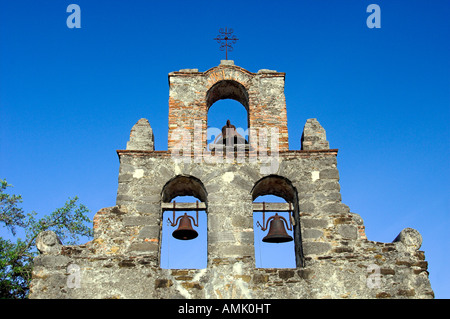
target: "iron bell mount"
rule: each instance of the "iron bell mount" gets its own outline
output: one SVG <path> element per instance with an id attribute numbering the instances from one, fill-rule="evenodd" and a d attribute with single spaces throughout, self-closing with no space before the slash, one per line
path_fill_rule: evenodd
<path id="1" fill-rule="evenodd" d="M 283 216 L 279 216 L 278 213 L 268 218 L 267 223 L 265 220 L 265 202 L 263 202 L 263 225 L 260 224 L 258 220 L 257 225 L 262 231 L 266 231 L 270 220 L 270 225 L 268 234 L 262 239 L 263 242 L 272 243 L 280 243 L 289 242 L 293 240 L 292 236 L 291 236 L 286 232 L 285 225 L 289 231 L 292 231 L 291 212 L 291 203 L 289 203 L 289 224 Z"/>
<path id="2" fill-rule="evenodd" d="M 179 226 L 172 234 L 173 237 L 180 240 L 190 240 L 196 238 L 198 235 L 197 231 L 194 230 L 192 226 L 191 219 L 194 224 L 194 226 L 198 227 L 198 200 L 196 203 L 197 208 L 196 211 L 196 220 L 185 212 L 184 215 L 180 216 L 175 219 L 175 209 L 176 203 L 174 200 L 173 205 L 173 217 L 172 221 L 168 217 L 168 225 L 175 227 L 179 222 Z"/>

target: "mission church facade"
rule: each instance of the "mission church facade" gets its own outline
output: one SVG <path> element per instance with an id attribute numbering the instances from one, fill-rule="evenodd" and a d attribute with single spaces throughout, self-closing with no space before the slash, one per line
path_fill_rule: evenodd
<path id="1" fill-rule="evenodd" d="M 52 231 L 40 233 L 36 242 L 40 254 L 34 261 L 30 298 L 282 298 L 433 298 L 424 252 L 420 250 L 422 237 L 415 229 L 405 228 L 390 244 L 367 240 L 362 218 L 341 201 L 336 149 L 331 149 L 324 130 L 316 119 L 308 119 L 304 125 L 300 150 L 289 149 L 283 73 L 265 69 L 252 73 L 236 65 L 230 60 L 223 60 L 219 65 L 203 72 L 191 68 L 169 73 L 169 131 L 168 150 L 155 151 L 153 132 L 148 120 L 142 118 L 133 126 L 126 149 L 117 151 L 120 162 L 116 206 L 102 209 L 94 216 L 94 239 L 83 245 L 63 245 Z M 201 269 L 161 269 L 162 228 L 164 211 L 169 214 L 174 237 L 191 242 L 197 237 L 198 213 L 205 213 L 207 226 L 207 266 Z M 260 225 L 266 232 L 265 241 L 273 245 L 284 245 L 287 240 L 294 243 L 293 254 L 295 261 L 294 268 L 256 268 L 255 263 L 255 242 L 253 216 L 254 212 L 264 212 L 264 221 Z M 229 121 L 224 127 L 220 138 L 207 145 L 208 110 L 217 100 L 232 99 L 241 103 L 247 110 L 249 137 L 240 136 Z M 254 200 L 263 195 L 273 195 L 283 198 L 283 203 L 262 203 Z M 196 201 L 184 203 L 173 201 L 179 196 L 192 196 Z M 280 218 L 278 214 L 287 213 L 289 217 Z M 285 229 L 293 229 L 290 236 Z"/>

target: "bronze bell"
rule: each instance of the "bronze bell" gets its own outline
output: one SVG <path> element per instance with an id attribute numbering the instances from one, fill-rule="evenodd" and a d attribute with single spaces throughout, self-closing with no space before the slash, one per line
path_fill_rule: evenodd
<path id="1" fill-rule="evenodd" d="M 180 240 L 190 240 L 196 238 L 198 235 L 197 231 L 194 230 L 191 223 L 190 218 L 193 218 L 189 216 L 185 212 L 181 219 L 179 223 L 179 226 L 172 234 L 173 237 Z"/>
<path id="2" fill-rule="evenodd" d="M 269 230 L 268 234 L 262 240 L 263 242 L 272 243 L 282 243 L 292 241 L 293 239 L 289 234 L 288 235 L 284 226 L 285 219 L 277 214 L 273 215 L 268 221 L 272 219 Z"/>
<path id="3" fill-rule="evenodd" d="M 227 120 L 226 125 L 222 127 L 222 135 L 217 141 L 213 142 L 217 144 L 222 144 L 228 146 L 235 146 L 241 144 L 248 144 L 247 140 L 236 131 L 236 127 L 230 123 L 230 120 Z"/>

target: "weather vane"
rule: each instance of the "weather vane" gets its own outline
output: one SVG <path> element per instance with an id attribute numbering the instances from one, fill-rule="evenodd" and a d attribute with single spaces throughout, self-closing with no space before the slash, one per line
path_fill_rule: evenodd
<path id="1" fill-rule="evenodd" d="M 233 49 L 232 45 L 236 43 L 237 40 L 240 40 L 233 35 L 230 35 L 233 33 L 233 29 L 229 28 L 220 28 L 219 31 L 220 35 L 213 39 L 216 40 L 221 45 L 220 48 L 221 51 L 225 50 L 226 52 L 226 60 L 228 60 L 228 51 L 233 51 Z"/>

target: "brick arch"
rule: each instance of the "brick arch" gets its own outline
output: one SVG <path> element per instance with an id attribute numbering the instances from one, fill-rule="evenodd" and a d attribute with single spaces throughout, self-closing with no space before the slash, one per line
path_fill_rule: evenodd
<path id="1" fill-rule="evenodd" d="M 195 132 L 195 126 L 200 127 L 203 136 L 207 136 L 208 120 L 208 113 L 211 106 L 220 99 L 233 99 L 243 105 L 247 113 L 247 127 L 254 130 L 265 129 L 269 130 L 274 129 L 278 130 L 278 151 L 289 151 L 286 109 L 284 91 L 284 73 L 264 69 L 254 73 L 246 70 L 227 61 L 204 72 L 200 72 L 196 69 L 185 69 L 169 74 L 169 127 L 168 150 L 172 151 L 184 142 L 180 141 L 176 133 L 178 129 L 183 129 L 193 136 Z M 192 151 L 199 152 L 207 147 L 207 142 L 204 138 L 201 143 L 191 144 Z M 262 146 L 270 150 L 272 145 Z"/>
<path id="2" fill-rule="evenodd" d="M 248 113 L 249 109 L 249 101 L 248 90 L 240 83 L 234 80 L 220 80 L 210 87 L 206 93 L 206 104 L 208 112 L 213 104 L 219 100 L 226 99 L 232 99 L 237 101 L 243 105 Z"/>
<path id="3" fill-rule="evenodd" d="M 206 89 L 208 90 L 217 83 L 224 80 L 230 80 L 238 82 L 248 90 L 252 79 L 255 75 L 255 74 L 237 66 L 224 66 L 220 65 L 222 66 L 215 67 L 208 70 L 204 73 L 206 80 Z"/>

